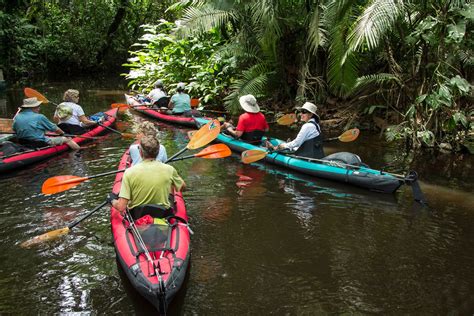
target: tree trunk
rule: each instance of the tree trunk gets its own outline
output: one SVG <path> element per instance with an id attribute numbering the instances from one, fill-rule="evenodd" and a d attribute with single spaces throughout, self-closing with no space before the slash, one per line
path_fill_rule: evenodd
<path id="1" fill-rule="evenodd" d="M 127 8 L 129 4 L 129 0 L 120 0 L 120 5 L 111 24 L 110 25 L 106 37 L 105 43 L 101 50 L 98 52 L 97 59 L 98 64 L 101 64 L 112 44 L 115 34 L 125 17 Z"/>

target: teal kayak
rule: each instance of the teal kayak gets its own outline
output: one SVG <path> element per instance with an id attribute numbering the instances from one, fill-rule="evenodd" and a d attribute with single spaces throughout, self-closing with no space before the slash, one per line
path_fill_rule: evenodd
<path id="1" fill-rule="evenodd" d="M 391 174 L 378 170 L 373 169 L 362 163 L 355 164 L 353 159 L 346 159 L 356 157 L 361 161 L 359 157 L 351 153 L 338 153 L 327 156 L 322 159 L 313 159 L 276 152 L 268 152 L 264 159 L 264 161 L 303 173 L 311 176 L 345 183 L 377 192 L 388 193 L 393 193 L 403 184 L 408 180 L 405 177 Z M 258 146 L 242 141 L 221 133 L 216 140 L 229 146 L 233 151 L 240 152 L 257 149 L 267 151 L 265 147 Z M 208 120 L 204 118 L 195 118 L 196 122 L 200 124 L 205 124 Z M 282 141 L 277 139 L 271 138 L 272 145 L 276 145 Z"/>

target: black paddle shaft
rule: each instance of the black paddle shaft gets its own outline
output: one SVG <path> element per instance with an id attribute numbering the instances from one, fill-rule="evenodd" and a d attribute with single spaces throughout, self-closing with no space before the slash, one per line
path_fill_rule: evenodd
<path id="1" fill-rule="evenodd" d="M 68 225 L 68 228 L 71 229 L 77 225 L 84 220 L 88 218 L 104 206 L 109 202 L 106 200 L 98 206 L 88 213 L 86 214 L 82 217 Z"/>

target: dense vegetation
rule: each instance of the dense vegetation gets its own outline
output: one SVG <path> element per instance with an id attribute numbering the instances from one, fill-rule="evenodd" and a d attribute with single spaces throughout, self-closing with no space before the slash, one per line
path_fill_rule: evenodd
<path id="1" fill-rule="evenodd" d="M 124 62 L 129 48 L 128 78 L 132 88 L 139 91 L 151 89 L 154 81 L 161 78 L 169 88 L 179 81 L 188 82 L 193 95 L 200 96 L 205 105 L 224 104 L 228 110 L 236 113 L 239 109 L 237 100 L 240 95 L 253 93 L 269 111 L 287 111 L 306 100 L 318 103 L 325 119 L 336 117 L 338 126 L 370 124 L 383 129 L 389 140 L 404 139 L 408 147 L 435 146 L 457 149 L 468 147 L 474 133 L 473 80 L 473 33 L 474 5 L 467 0 L 434 1 L 373 0 L 369 1 L 340 0 L 304 1 L 267 0 L 201 1 L 196 0 L 168 1 L 129 1 L 125 0 L 75 1 L 17 1 L 0 13 L 0 39 L 4 48 L 0 54 L 0 65 L 9 75 L 35 71 L 91 70 L 114 66 Z"/>

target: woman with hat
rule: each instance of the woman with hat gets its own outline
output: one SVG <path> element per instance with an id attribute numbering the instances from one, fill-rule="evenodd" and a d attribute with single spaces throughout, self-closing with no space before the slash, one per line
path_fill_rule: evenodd
<path id="1" fill-rule="evenodd" d="M 265 132 L 269 131 L 269 126 L 263 114 L 261 113 L 255 97 L 249 94 L 250 95 L 245 95 L 239 98 L 239 102 L 242 108 L 246 113 L 240 115 L 236 129 L 229 123 L 224 123 L 223 128 L 227 130 L 227 132 L 236 138 L 239 138 L 247 142 L 252 143 L 259 144 Z"/>
<path id="2" fill-rule="evenodd" d="M 321 129 L 319 125 L 319 117 L 317 114 L 317 106 L 307 101 L 302 107 L 297 109 L 300 111 L 300 120 L 306 123 L 301 128 L 295 139 L 289 142 L 280 144 L 274 147 L 270 145 L 272 147 L 277 150 L 286 149 L 294 151 L 295 155 L 305 157 L 320 159 L 324 157 Z M 268 148 L 269 143 L 267 143 Z"/>
<path id="3" fill-rule="evenodd" d="M 78 104 L 79 100 L 79 90 L 69 89 L 64 93 L 63 98 L 64 102 L 60 103 L 56 109 L 54 116 L 54 120 L 58 122 L 58 126 L 67 133 L 70 134 L 79 135 L 85 133 L 86 131 L 85 127 L 89 127 L 97 124 L 97 122 L 88 119 L 85 114 L 81 106 Z"/>
<path id="4" fill-rule="evenodd" d="M 15 118 L 13 124 L 13 129 L 17 136 L 19 143 L 27 147 L 36 148 L 59 145 L 66 143 L 71 148 L 77 150 L 81 147 L 71 139 L 66 137 L 46 137 L 45 132 L 47 131 L 56 133 L 60 135 L 64 134 L 64 131 L 50 121 L 43 115 L 39 113 L 41 101 L 40 101 L 35 97 L 32 98 L 24 99 L 23 104 L 21 107 L 21 111 Z"/>

